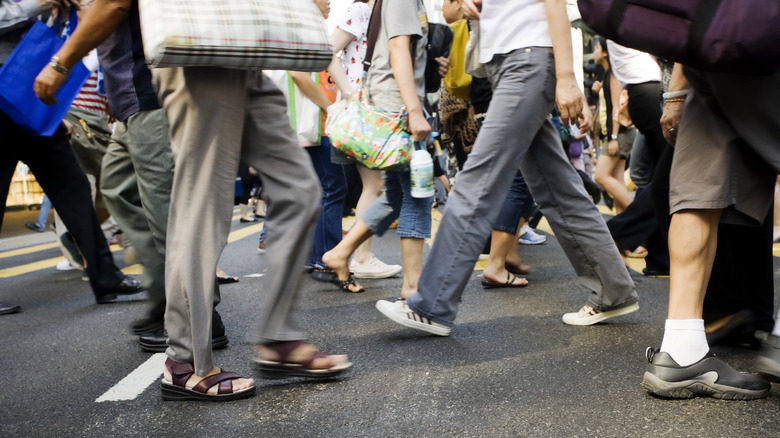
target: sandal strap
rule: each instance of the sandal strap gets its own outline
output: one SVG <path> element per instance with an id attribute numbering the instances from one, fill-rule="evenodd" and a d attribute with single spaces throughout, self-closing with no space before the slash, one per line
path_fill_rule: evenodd
<path id="1" fill-rule="evenodd" d="M 276 352 L 279 356 L 278 363 L 294 363 L 306 369 L 312 369 L 311 366 L 314 360 L 328 357 L 328 355 L 318 350 L 312 345 L 308 347 L 314 349 L 309 356 L 303 361 L 292 362 L 288 360 L 290 354 L 302 345 L 304 345 L 304 341 L 295 341 L 279 342 L 266 345 L 264 346 Z"/>
<path id="2" fill-rule="evenodd" d="M 206 394 L 209 388 L 219 384 L 218 394 L 227 394 L 232 393 L 232 380 L 240 378 L 240 376 L 233 372 L 222 371 L 222 372 L 216 374 L 205 378 L 198 382 L 191 390 L 204 394 Z"/>
<path id="3" fill-rule="evenodd" d="M 294 350 L 305 342 L 301 340 L 297 340 L 295 341 L 286 341 L 276 342 L 264 345 L 264 347 L 268 348 L 274 351 L 279 357 L 278 362 L 282 363 L 286 363 L 289 356 Z"/>
<path id="4" fill-rule="evenodd" d="M 180 363 L 176 362 L 169 358 L 167 358 L 165 365 L 167 369 L 171 374 L 172 378 L 172 383 L 176 386 L 185 387 L 186 382 L 189 378 L 195 371 L 192 363 Z"/>
<path id="5" fill-rule="evenodd" d="M 311 366 L 314 360 L 321 358 L 325 358 L 328 356 L 327 355 L 320 351 L 316 351 L 304 362 L 300 363 L 301 366 L 306 369 L 313 369 Z"/>

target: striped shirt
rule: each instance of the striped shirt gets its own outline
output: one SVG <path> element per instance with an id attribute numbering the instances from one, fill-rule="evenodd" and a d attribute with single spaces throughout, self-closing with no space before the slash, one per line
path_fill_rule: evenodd
<path id="1" fill-rule="evenodd" d="M 73 107 L 101 114 L 107 114 L 107 101 L 105 97 L 101 96 L 97 93 L 98 81 L 98 76 L 97 71 L 93 71 L 72 104 Z"/>

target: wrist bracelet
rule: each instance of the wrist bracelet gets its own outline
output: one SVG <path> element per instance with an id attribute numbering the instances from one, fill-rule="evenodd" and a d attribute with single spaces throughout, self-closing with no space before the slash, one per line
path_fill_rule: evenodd
<path id="1" fill-rule="evenodd" d="M 49 66 L 56 71 L 60 73 L 65 75 L 69 75 L 70 71 L 71 70 L 63 66 L 59 63 L 59 59 L 57 56 L 53 56 L 50 61 Z"/>
<path id="2" fill-rule="evenodd" d="M 683 97 L 689 94 L 689 90 L 685 88 L 685 90 L 676 91 L 663 93 L 662 97 L 667 100 L 673 98 Z"/>
<path id="3" fill-rule="evenodd" d="M 683 97 L 673 97 L 675 98 L 671 98 L 665 99 L 666 104 L 667 103 L 674 103 L 681 102 L 679 103 L 685 102 L 685 98 Z"/>
<path id="4" fill-rule="evenodd" d="M 617 140 L 618 138 L 618 136 L 614 134 L 613 133 L 610 137 L 611 140 Z"/>

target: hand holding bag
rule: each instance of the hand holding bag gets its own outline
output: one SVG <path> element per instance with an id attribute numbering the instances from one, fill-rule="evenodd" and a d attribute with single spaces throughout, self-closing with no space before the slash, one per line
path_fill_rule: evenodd
<path id="1" fill-rule="evenodd" d="M 309 0 L 139 0 L 139 10 L 144 49 L 148 64 L 152 67 L 178 67 L 209 66 L 238 69 L 270 69 L 317 72 L 326 69 L 332 58 L 332 45 L 325 21 L 316 5 Z"/>
<path id="2" fill-rule="evenodd" d="M 746 74 L 767 74 L 777 71 L 780 66 L 780 52 L 777 48 L 777 43 L 780 38 L 780 2 L 763 0 L 689 0 L 683 1 L 661 0 L 579 0 L 578 5 L 584 21 L 602 35 L 622 45 L 640 50 L 702 70 Z"/>
<path id="3" fill-rule="evenodd" d="M 88 78 L 90 73 L 83 63 L 79 62 L 72 68 L 67 80 L 55 95 L 58 100 L 57 104 L 50 106 L 45 104 L 37 98 L 33 88 L 34 82 L 39 73 L 43 70 L 64 43 L 56 31 L 40 21 L 36 21 L 15 48 L 0 70 L 0 109 L 4 112 L 31 136 L 42 136 L 49 137 L 53 135 L 65 116 L 75 98 Z M 76 21 L 75 10 L 72 8 L 70 18 L 74 28 Z M 59 29 L 59 19 L 54 27 Z"/>

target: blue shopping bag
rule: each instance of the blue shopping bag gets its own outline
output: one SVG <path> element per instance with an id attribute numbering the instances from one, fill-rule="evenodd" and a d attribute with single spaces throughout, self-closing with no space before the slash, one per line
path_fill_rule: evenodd
<path id="1" fill-rule="evenodd" d="M 60 49 L 64 42 L 55 31 L 40 21 L 36 21 L 0 69 L 0 110 L 4 112 L 32 136 L 52 136 L 62 121 L 76 96 L 84 85 L 90 73 L 82 62 L 77 63 L 72 70 L 66 82 L 56 95 L 58 103 L 52 106 L 47 105 L 38 99 L 33 90 L 34 81 L 42 69 L 50 62 L 50 58 Z M 71 11 L 71 24 L 76 22 L 75 11 Z"/>

